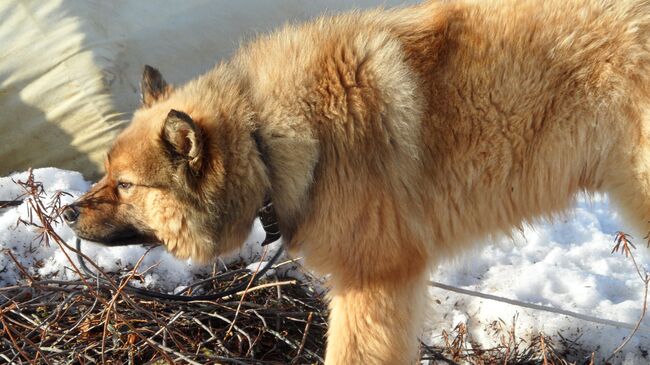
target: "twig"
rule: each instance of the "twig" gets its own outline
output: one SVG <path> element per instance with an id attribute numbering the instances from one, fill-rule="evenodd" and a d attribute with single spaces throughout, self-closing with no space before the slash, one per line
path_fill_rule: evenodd
<path id="1" fill-rule="evenodd" d="M 241 308 L 241 304 L 243 301 L 247 292 L 252 284 L 256 275 L 262 267 L 262 263 L 268 251 L 268 247 L 265 246 L 261 257 L 257 267 L 255 271 L 252 275 L 250 280 L 240 299 L 234 318 L 230 325 L 230 326 L 226 332 L 226 337 L 230 335 L 238 316 L 239 312 Z M 249 341 L 250 343 L 250 338 Z"/>
<path id="2" fill-rule="evenodd" d="M 299 347 L 295 356 L 291 363 L 296 364 L 301 355 L 304 348 L 311 324 L 313 316 L 313 312 L 309 312 L 309 313 L 301 341 Z"/>
<path id="3" fill-rule="evenodd" d="M 133 277 L 137 271 L 137 269 L 141 263 L 145 256 L 148 251 L 148 249 L 139 259 L 136 264 L 128 278 L 124 279 L 122 283 L 113 296 L 111 300 L 106 307 L 105 312 L 103 332 L 102 336 L 101 349 L 101 353 L 102 363 L 106 362 L 104 356 L 105 354 L 105 343 L 108 326 L 109 322 L 109 318 L 111 310 L 115 304 L 115 302 L 120 295 L 123 289 Z"/>
<path id="4" fill-rule="evenodd" d="M 195 361 L 194 361 L 183 354 L 172 349 L 168 347 L 158 343 L 156 341 L 149 339 L 149 343 L 150 342 L 154 344 L 161 349 L 169 353 L 174 355 L 192 365 L 202 365 L 202 364 Z"/>
<path id="5" fill-rule="evenodd" d="M 642 309 L 640 317 L 635 326 L 627 337 L 612 353 L 607 359 L 606 362 L 610 362 L 618 352 L 620 352 L 636 333 L 639 329 L 647 311 L 648 289 L 650 285 L 650 276 L 647 272 L 641 273 L 641 270 L 634 257 L 632 250 L 636 248 L 632 243 L 629 235 L 620 231 L 616 233 L 615 241 L 615 245 L 611 253 L 617 252 L 620 250 L 625 256 L 630 258 L 637 273 L 644 284 L 644 297 Z"/>

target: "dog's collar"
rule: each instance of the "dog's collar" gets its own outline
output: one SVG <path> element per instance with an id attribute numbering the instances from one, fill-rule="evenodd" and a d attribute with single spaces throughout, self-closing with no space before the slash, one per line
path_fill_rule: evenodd
<path id="1" fill-rule="evenodd" d="M 260 244 L 263 246 L 267 245 L 280 239 L 281 235 L 277 218 L 277 216 L 272 202 L 269 197 L 265 202 L 264 206 L 258 210 L 258 217 L 264 230 L 266 235 L 264 241 Z"/>
<path id="2" fill-rule="evenodd" d="M 262 207 L 258 211 L 257 215 L 260 220 L 266 235 L 264 240 L 262 243 L 262 247 L 276 241 L 281 237 L 278 220 L 269 192 L 267 192 L 267 196 Z M 256 129 L 252 132 L 252 136 L 259 154 L 262 161 L 266 167 L 267 171 L 270 171 L 270 167 L 269 160 L 264 143 L 258 129 Z"/>

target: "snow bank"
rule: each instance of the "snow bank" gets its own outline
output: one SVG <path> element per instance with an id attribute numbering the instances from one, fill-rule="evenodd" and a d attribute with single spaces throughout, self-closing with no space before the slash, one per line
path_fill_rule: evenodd
<path id="1" fill-rule="evenodd" d="M 431 279 L 447 284 L 520 301 L 552 307 L 610 320 L 635 324 L 641 313 L 643 301 L 643 285 L 630 260 L 619 254 L 612 254 L 615 232 L 626 228 L 605 195 L 597 195 L 591 198 L 580 197 L 574 209 L 563 218 L 552 223 L 542 223 L 527 227 L 512 238 L 505 238 L 468 254 L 448 265 L 442 265 Z M 434 309 L 438 313 L 448 313 L 444 316 L 434 316 L 435 335 L 445 328 L 449 330 L 459 322 L 466 322 L 474 339 L 484 346 L 494 345 L 490 324 L 500 320 L 510 325 L 516 315 L 517 334 L 527 339 L 541 331 L 549 335 L 560 334 L 571 341 L 577 338 L 583 349 L 597 352 L 597 363 L 601 363 L 623 340 L 631 330 L 587 322 L 563 315 L 527 309 L 499 302 L 457 294 L 435 288 L 431 290 L 432 299 L 442 302 Z M 646 317 L 638 334 L 628 343 L 618 361 L 629 365 L 650 363 L 650 318 Z M 650 271 L 650 253 L 640 235 L 633 241 L 639 249 L 633 251 L 638 263 Z M 441 341 L 434 336 L 433 341 Z"/>
<path id="2" fill-rule="evenodd" d="M 0 4 L 0 108 L 3 117 L 0 121 L 0 174 L 6 174 L 26 167 L 57 166 L 84 172 L 87 176 L 97 176 L 108 148 L 140 102 L 139 87 L 143 66 L 149 64 L 159 68 L 171 83 L 180 84 L 208 70 L 221 60 L 230 57 L 240 45 L 259 34 L 271 31 L 286 22 L 300 22 L 323 14 L 383 5 L 390 6 L 415 1 L 397 0 L 335 0 L 321 1 L 299 0 L 249 0 L 243 1 L 221 0 L 168 0 L 146 1 L 117 0 L 105 1 L 42 1 L 2 0 Z"/>

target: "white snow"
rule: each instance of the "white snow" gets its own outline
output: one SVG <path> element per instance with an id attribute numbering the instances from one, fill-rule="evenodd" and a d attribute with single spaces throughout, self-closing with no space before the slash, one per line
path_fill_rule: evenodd
<path id="1" fill-rule="evenodd" d="M 447 284 L 520 301 L 562 309 L 604 319 L 635 324 L 641 312 L 643 301 L 643 285 L 629 259 L 620 254 L 611 254 L 615 231 L 627 229 L 605 196 L 597 195 L 591 198 L 579 197 L 573 210 L 562 219 L 549 223 L 540 223 L 526 228 L 512 237 L 489 242 L 453 262 L 441 265 L 431 279 Z M 492 322 L 502 319 L 509 326 L 516 314 L 517 335 L 527 339 L 541 331 L 548 335 L 560 334 L 569 339 L 577 339 L 583 349 L 596 351 L 599 363 L 621 343 L 631 330 L 607 325 L 596 324 L 559 314 L 527 309 L 503 303 L 431 288 L 431 335 L 427 338 L 433 343 L 441 341 L 440 333 L 442 329 L 450 330 L 460 322 L 466 323 L 475 343 L 485 347 L 494 346 L 494 337 L 489 335 Z M 36 234 L 33 229 L 17 223 L 19 218 L 28 219 L 27 208 L 24 203 L 21 207 L 0 209 L 0 285 L 7 286 L 22 280 L 19 271 L 5 250 L 10 250 L 32 275 L 61 279 L 71 279 L 75 276 L 63 251 L 54 242 L 48 247 L 34 240 Z M 211 268 L 198 266 L 189 261 L 178 261 L 161 248 L 154 248 L 143 260 L 139 269 L 147 270 L 142 285 L 177 292 L 194 280 L 195 275 L 208 272 Z M 34 170 L 36 181 L 42 182 L 48 195 L 63 190 L 73 195 L 63 197 L 63 203 L 72 201 L 91 186 L 79 173 L 51 168 Z M 113 271 L 133 266 L 147 249 L 139 246 L 109 248 L 85 242 L 82 250 L 106 270 Z M 645 318 L 639 331 L 613 363 L 633 365 L 650 363 L 650 318 Z M 248 260 L 250 269 L 257 269 L 262 249 L 258 244 L 263 238 L 263 231 L 257 222 L 241 251 L 220 260 L 220 264 L 227 264 L 240 257 Z M 26 179 L 26 172 L 0 178 L 0 200 L 12 200 L 23 192 L 13 181 Z M 641 235 L 634 240 L 638 248 L 634 253 L 638 263 L 650 270 L 650 254 Z M 74 235 L 65 225 L 57 225 L 56 230 L 67 243 L 74 245 Z M 291 272 L 291 276 L 301 278 L 300 272 Z M 270 249 L 269 255 L 278 247 L 275 243 Z"/>
<path id="2" fill-rule="evenodd" d="M 609 320 L 636 324 L 642 311 L 644 286 L 630 260 L 621 254 L 612 254 L 615 232 L 627 228 L 605 195 L 597 195 L 591 198 L 579 197 L 573 210 L 560 220 L 527 227 L 512 238 L 505 238 L 467 254 L 452 264 L 441 265 L 432 279 L 446 284 L 534 304 L 538 304 Z M 435 336 L 443 328 L 449 330 L 460 321 L 466 323 L 474 339 L 486 347 L 493 343 L 493 336 L 488 336 L 489 324 L 500 319 L 510 326 L 517 313 L 517 334 L 527 339 L 540 332 L 550 335 L 561 333 L 565 338 L 574 339 L 578 336 L 582 348 L 597 352 L 597 363 L 601 363 L 623 340 L 630 330 L 588 322 L 558 314 L 527 309 L 494 301 L 453 293 L 432 287 L 431 296 L 443 303 L 436 306 L 433 342 L 441 339 Z M 639 332 L 627 345 L 617 361 L 628 365 L 650 363 L 650 318 L 646 317 Z M 634 242 L 638 249 L 633 252 L 638 263 L 650 271 L 650 253 L 642 236 L 635 236 Z"/>

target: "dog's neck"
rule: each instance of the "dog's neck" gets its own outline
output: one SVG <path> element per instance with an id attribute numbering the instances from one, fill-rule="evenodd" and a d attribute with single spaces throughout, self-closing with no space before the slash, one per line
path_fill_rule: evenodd
<path id="1" fill-rule="evenodd" d="M 258 151 L 261 159 L 267 170 L 269 173 L 271 169 L 271 163 L 267 148 L 261 135 L 259 128 L 255 128 L 251 134 L 253 140 Z M 270 192 L 267 193 L 270 194 Z"/>
<path id="2" fill-rule="evenodd" d="M 281 230 L 286 243 L 290 243 L 292 236 L 310 210 L 310 199 L 314 174 L 319 158 L 320 143 L 310 122 L 300 109 L 290 105 L 301 105 L 302 100 L 279 100 L 274 87 L 270 87 L 265 80 L 273 77 L 273 70 L 257 66 L 254 59 L 243 57 L 235 62 L 242 76 L 244 91 L 243 96 L 250 107 L 254 121 L 254 131 L 250 134 L 259 151 L 261 160 L 265 165 L 270 188 L 267 192 L 276 210 Z"/>
<path id="3" fill-rule="evenodd" d="M 287 124 L 264 120 L 258 123 L 251 136 L 259 152 L 260 158 L 265 165 L 270 186 L 265 197 L 273 203 L 280 230 L 286 244 L 291 248 L 291 238 L 301 223 L 310 206 L 308 196 L 313 180 L 313 170 L 317 159 L 311 151 L 316 141 L 295 132 L 292 127 Z"/>
<path id="4" fill-rule="evenodd" d="M 276 241 L 282 237 L 279 222 L 271 196 L 271 191 L 267 191 L 265 194 L 265 199 L 263 205 L 258 211 L 258 217 L 265 232 L 265 239 L 261 244 L 264 246 Z M 251 134 L 253 140 L 258 151 L 260 157 L 265 166 L 268 174 L 271 169 L 270 159 L 262 137 L 259 132 L 259 129 L 256 128 Z"/>

